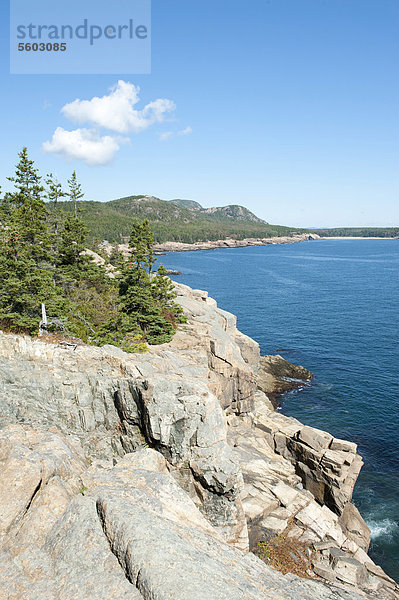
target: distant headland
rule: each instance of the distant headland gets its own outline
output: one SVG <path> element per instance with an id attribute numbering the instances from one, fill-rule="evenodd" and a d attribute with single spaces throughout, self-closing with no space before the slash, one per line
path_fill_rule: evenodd
<path id="1" fill-rule="evenodd" d="M 250 245 L 262 245 L 272 243 L 286 243 L 281 238 L 289 238 L 289 241 L 300 241 L 297 237 L 305 234 L 319 237 L 372 237 L 393 238 L 399 236 L 399 226 L 383 228 L 369 227 L 308 229 L 272 224 L 258 217 L 246 207 L 234 204 L 218 207 L 204 208 L 197 201 L 180 199 L 166 201 L 149 195 L 134 195 L 106 202 L 90 201 L 79 201 L 80 216 L 88 229 L 90 238 L 94 241 L 101 242 L 105 240 L 113 244 L 127 241 L 134 219 L 148 219 L 157 244 L 172 242 L 180 244 L 205 244 L 209 247 L 235 247 Z M 58 202 L 58 206 L 68 213 L 74 211 L 73 201 Z M 197 246 L 189 249 L 204 249 Z M 50 211 L 53 204 L 49 203 Z"/>

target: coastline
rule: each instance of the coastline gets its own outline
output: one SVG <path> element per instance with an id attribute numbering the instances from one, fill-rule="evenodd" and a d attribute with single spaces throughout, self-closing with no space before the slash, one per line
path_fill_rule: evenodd
<path id="1" fill-rule="evenodd" d="M 265 238 L 246 238 L 242 240 L 229 239 L 201 242 L 190 243 L 176 242 L 166 242 L 153 245 L 154 253 L 163 252 L 178 252 L 204 250 L 208 250 L 220 248 L 238 248 L 252 246 L 261 246 L 281 244 L 297 243 L 305 241 L 317 240 L 322 238 L 317 234 L 309 233 L 299 234 L 300 235 Z M 123 250 L 123 245 L 120 245 L 118 249 Z"/>
<path id="2" fill-rule="evenodd" d="M 391 239 L 393 240 L 398 238 L 372 237 L 338 236 L 320 236 L 314 233 L 305 233 L 300 235 L 262 238 L 245 238 L 242 240 L 238 240 L 230 238 L 226 239 L 200 242 L 189 243 L 170 241 L 154 244 L 153 249 L 156 256 L 168 252 L 181 252 L 209 250 L 225 248 L 230 249 L 248 247 L 297 243 L 307 241 L 336 239 L 347 240 L 368 240 L 379 239 L 384 240 Z M 119 251 L 125 254 L 128 252 L 128 244 L 118 244 L 117 247 Z M 108 243 L 102 247 L 109 255 L 114 244 Z"/>
<path id="3" fill-rule="evenodd" d="M 395 237 L 388 237 L 376 236 L 374 237 L 370 236 L 366 237 L 358 236 L 320 236 L 320 239 L 334 239 L 355 240 L 396 240 L 399 238 Z"/>
<path id="4" fill-rule="evenodd" d="M 222 306 L 237 314 L 242 331 L 257 339 L 265 354 L 281 353 L 287 359 L 310 368 L 317 376 L 316 384 L 299 393 L 288 393 L 284 398 L 282 412 L 320 429 L 333 431 L 337 436 L 360 441 L 362 449 L 369 457 L 355 493 L 355 501 L 372 529 L 373 543 L 372 556 L 399 580 L 396 560 L 399 544 L 397 521 L 397 485 L 385 484 L 390 467 L 374 431 L 378 427 L 385 433 L 386 447 L 391 446 L 398 417 L 368 416 L 365 398 L 378 394 L 378 386 L 368 374 L 377 368 L 371 347 L 378 344 L 377 356 L 385 356 L 385 365 L 393 364 L 398 351 L 392 350 L 385 354 L 382 334 L 371 333 L 379 321 L 387 336 L 390 330 L 389 317 L 376 309 L 379 304 L 389 298 L 386 306 L 397 307 L 398 298 L 394 288 L 395 277 L 390 276 L 397 263 L 398 247 L 394 244 L 376 244 L 372 241 L 365 244 L 326 244 L 322 243 L 265 250 L 248 249 L 237 253 L 213 252 L 179 255 L 174 253 L 160 259 L 165 265 L 182 270 L 183 276 L 172 278 L 193 287 L 211 290 Z M 355 368 L 335 374 L 333 363 L 327 360 L 326 348 L 332 348 L 335 357 L 344 365 L 350 351 Z M 382 372 L 381 396 L 391 400 L 385 407 L 397 402 L 385 385 L 388 379 Z M 345 395 L 348 388 L 352 394 L 346 407 Z M 348 315 L 356 315 L 356 330 Z M 386 266 L 383 277 L 379 271 L 380 265 Z M 329 330 L 332 326 L 337 333 L 330 337 Z M 382 285 L 374 291 L 376 278 Z M 327 285 L 334 281 L 334 294 Z M 357 332 L 352 341 L 350 334 L 352 328 Z M 289 303 L 290 309 L 280 305 L 281 301 Z M 325 305 L 325 312 L 318 308 Z M 353 284 L 353 292 L 348 291 Z"/>

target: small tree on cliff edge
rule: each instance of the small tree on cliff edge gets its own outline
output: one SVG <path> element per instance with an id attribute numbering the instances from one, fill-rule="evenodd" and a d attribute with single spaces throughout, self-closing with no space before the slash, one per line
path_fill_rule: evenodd
<path id="1" fill-rule="evenodd" d="M 181 306 L 175 302 L 177 296 L 174 285 L 171 280 L 167 275 L 167 270 L 162 263 L 158 268 L 157 272 L 152 281 L 152 294 L 157 303 L 161 306 L 164 315 L 166 319 L 172 322 L 172 324 L 186 322 L 186 319 L 183 314 L 183 310 Z"/>
<path id="2" fill-rule="evenodd" d="M 140 223 L 137 219 L 134 223 L 129 242 L 130 259 L 123 266 L 119 289 L 121 299 L 122 311 L 137 323 L 148 342 L 154 344 L 166 342 L 172 338 L 174 331 L 173 325 L 165 318 L 162 305 L 153 294 L 154 290 L 151 275 L 152 268 L 155 261 L 152 247 L 153 243 L 153 237 L 147 219 Z"/>

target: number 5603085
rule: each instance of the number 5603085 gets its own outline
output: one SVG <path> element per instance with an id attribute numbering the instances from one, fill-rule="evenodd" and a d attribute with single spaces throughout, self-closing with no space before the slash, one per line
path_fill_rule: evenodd
<path id="1" fill-rule="evenodd" d="M 58 51 L 65 52 L 67 47 L 65 42 L 61 43 L 55 42 L 57 43 L 45 43 L 18 43 L 18 51 L 22 52 L 23 51 L 29 52 L 31 51 L 35 52 L 39 51 L 42 52 L 46 51 L 49 52 L 53 51 L 57 52 Z"/>

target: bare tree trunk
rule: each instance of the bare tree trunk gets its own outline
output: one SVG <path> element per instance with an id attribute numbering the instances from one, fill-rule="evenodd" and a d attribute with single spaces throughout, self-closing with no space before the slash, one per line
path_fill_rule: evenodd
<path id="1" fill-rule="evenodd" d="M 40 322 L 39 327 L 39 331 L 38 335 L 40 336 L 47 332 L 47 325 L 48 325 L 46 313 L 45 305 L 43 302 L 41 305 L 42 316 L 42 320 Z"/>

